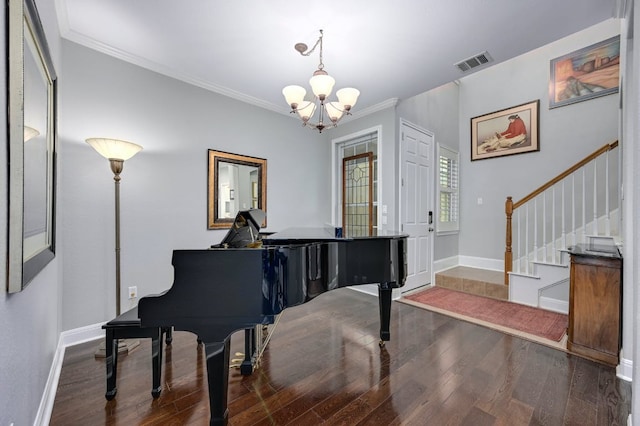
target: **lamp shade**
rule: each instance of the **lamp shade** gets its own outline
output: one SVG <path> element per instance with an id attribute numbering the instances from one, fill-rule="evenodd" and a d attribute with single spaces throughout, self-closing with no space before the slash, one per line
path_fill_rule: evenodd
<path id="1" fill-rule="evenodd" d="M 312 118 L 316 108 L 316 104 L 314 102 L 306 101 L 302 101 L 297 109 L 298 114 L 305 122 Z"/>
<path id="2" fill-rule="evenodd" d="M 318 98 L 323 100 L 331 94 L 333 87 L 335 83 L 335 79 L 323 71 L 319 70 L 314 73 L 314 74 L 309 81 L 313 92 Z"/>
<path id="3" fill-rule="evenodd" d="M 140 145 L 130 142 L 121 140 L 104 138 L 90 138 L 85 141 L 90 145 L 101 155 L 107 159 L 112 160 L 119 160 L 126 161 L 143 149 Z"/>
<path id="4" fill-rule="evenodd" d="M 348 109 L 352 108 L 356 104 L 360 91 L 354 88 L 342 88 L 335 93 L 338 98 L 339 102 L 343 105 Z"/>
<path id="5" fill-rule="evenodd" d="M 336 123 L 342 116 L 344 112 L 344 108 L 343 105 L 338 102 L 330 102 L 325 105 L 325 108 L 328 115 L 332 122 Z"/>
<path id="6" fill-rule="evenodd" d="M 281 91 L 285 97 L 287 103 L 293 108 L 295 108 L 302 103 L 306 94 L 306 89 L 300 86 L 295 85 L 291 85 L 286 87 Z"/>
<path id="7" fill-rule="evenodd" d="M 39 131 L 33 128 L 28 126 L 24 126 L 24 142 L 26 142 L 31 139 L 38 136 L 40 134 Z"/>

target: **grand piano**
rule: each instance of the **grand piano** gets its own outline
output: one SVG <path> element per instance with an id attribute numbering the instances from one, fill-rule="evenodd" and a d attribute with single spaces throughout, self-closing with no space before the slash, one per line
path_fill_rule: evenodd
<path id="1" fill-rule="evenodd" d="M 392 290 L 403 286 L 406 278 L 406 235 L 395 234 L 366 237 L 337 237 L 333 228 L 296 228 L 261 237 L 259 230 L 265 215 L 259 210 L 240 211 L 222 244 L 199 250 L 177 250 L 173 251 L 174 282 L 172 287 L 163 293 L 141 298 L 138 305 L 138 314 L 142 327 L 169 327 L 194 333 L 204 345 L 206 354 L 211 425 L 226 425 L 228 419 L 227 398 L 230 345 L 230 336 L 236 331 L 273 323 L 276 316 L 286 308 L 308 302 L 326 291 L 353 285 L 378 284 L 381 346 L 391 338 L 389 330 Z"/>

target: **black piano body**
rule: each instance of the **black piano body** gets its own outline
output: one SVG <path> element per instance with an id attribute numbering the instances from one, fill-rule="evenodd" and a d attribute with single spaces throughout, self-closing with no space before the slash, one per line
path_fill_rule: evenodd
<path id="1" fill-rule="evenodd" d="M 337 238 L 323 228 L 301 228 L 289 230 L 264 237 L 260 248 L 215 248 L 199 250 L 177 250 L 173 251 L 174 285 L 162 294 L 142 297 L 137 305 L 142 327 L 169 327 L 194 333 L 203 342 L 206 352 L 211 425 L 225 425 L 228 419 L 227 398 L 229 363 L 229 340 L 232 333 L 261 324 L 270 324 L 283 309 L 304 303 L 327 291 L 353 285 L 378 284 L 380 315 L 380 344 L 390 339 L 389 328 L 392 290 L 404 285 L 406 274 L 406 235 L 389 235 L 355 238 Z"/>

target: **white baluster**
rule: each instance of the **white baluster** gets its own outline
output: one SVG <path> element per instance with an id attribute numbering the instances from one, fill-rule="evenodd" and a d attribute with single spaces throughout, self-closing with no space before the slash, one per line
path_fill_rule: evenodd
<path id="1" fill-rule="evenodd" d="M 610 204 L 609 183 L 609 150 L 605 154 L 605 236 L 611 236 L 610 215 Z"/>
<path id="2" fill-rule="evenodd" d="M 562 204 L 561 209 L 561 249 L 565 249 L 567 247 L 566 242 L 566 237 L 565 214 L 565 184 L 563 180 L 561 183 L 562 187 L 561 196 L 561 200 Z"/>
<path id="3" fill-rule="evenodd" d="M 598 231 L 597 202 L 597 163 L 594 159 L 593 163 L 594 167 L 593 180 L 593 235 L 598 235 Z"/>
<path id="4" fill-rule="evenodd" d="M 571 224 L 572 232 L 572 245 L 576 245 L 576 233 L 577 233 L 575 217 L 575 173 L 573 173 L 572 176 L 572 226 Z"/>
<path id="5" fill-rule="evenodd" d="M 522 268 L 521 267 L 521 252 L 520 248 L 521 240 L 520 236 L 521 220 L 521 209 L 518 209 L 517 214 L 517 220 L 518 224 L 517 229 L 517 238 L 516 249 L 517 253 L 516 254 L 518 261 L 518 272 L 520 273 Z"/>
<path id="6" fill-rule="evenodd" d="M 586 235 L 587 231 L 586 216 L 586 167 L 583 167 L 582 170 L 582 223 L 582 232 L 583 230 L 582 239 L 582 243 L 587 243 L 587 239 Z"/>
<path id="7" fill-rule="evenodd" d="M 537 203 L 538 197 L 537 197 L 533 199 L 534 209 L 534 248 L 534 261 L 538 263 L 538 233 L 537 229 L 538 221 L 538 214 L 537 216 L 538 210 Z"/>
<path id="8" fill-rule="evenodd" d="M 556 258 L 556 224 L 555 217 L 556 205 L 555 184 L 552 188 L 552 212 L 551 216 L 552 226 L 552 238 L 551 242 L 552 244 L 551 262 L 555 264 Z"/>
<path id="9" fill-rule="evenodd" d="M 524 249 L 525 261 L 524 268 L 526 273 L 529 274 L 529 205 L 527 205 L 525 212 L 525 217 L 524 240 Z"/>
<path id="10" fill-rule="evenodd" d="M 546 191 L 542 193 L 543 197 L 543 206 L 542 210 L 543 230 L 543 236 L 542 240 L 543 250 L 543 258 L 544 262 L 548 262 L 547 243 L 548 245 L 547 238 L 546 226 L 547 222 L 546 207 L 547 191 Z"/>

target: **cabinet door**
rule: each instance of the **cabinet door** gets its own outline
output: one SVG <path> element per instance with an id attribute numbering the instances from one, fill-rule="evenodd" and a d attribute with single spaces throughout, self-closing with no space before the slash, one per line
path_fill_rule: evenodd
<path id="1" fill-rule="evenodd" d="M 617 357 L 619 344 L 620 316 L 620 270 L 616 264 L 609 266 L 602 264 L 583 264 L 575 262 L 571 265 L 573 270 L 572 285 L 572 301 L 573 319 L 572 342 L 579 345 L 612 355 Z"/>

